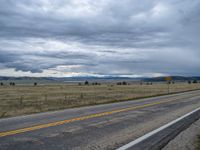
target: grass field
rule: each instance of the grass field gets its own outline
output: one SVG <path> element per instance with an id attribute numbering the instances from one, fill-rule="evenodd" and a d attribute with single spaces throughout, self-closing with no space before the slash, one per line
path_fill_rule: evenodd
<path id="1" fill-rule="evenodd" d="M 47 111 L 52 110 L 57 110 L 67 108 L 77 107 L 89 105 L 93 105 L 97 104 L 114 102 L 128 100 L 144 97 L 160 95 L 168 93 L 168 88 L 167 84 L 163 83 L 158 83 L 151 85 L 141 85 L 137 84 L 125 85 L 118 85 L 110 83 L 111 84 L 93 85 L 81 85 L 83 86 L 77 85 L 62 84 L 56 85 L 41 85 L 35 86 L 27 85 L 5 86 L 0 86 L 0 118 L 5 117 L 15 116 L 24 114 L 28 114 Z M 200 89 L 200 84 L 177 83 L 170 85 L 170 93 L 198 89 Z"/>

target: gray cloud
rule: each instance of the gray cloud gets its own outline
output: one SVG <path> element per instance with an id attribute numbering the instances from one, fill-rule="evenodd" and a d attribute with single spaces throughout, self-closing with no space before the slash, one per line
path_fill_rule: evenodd
<path id="1" fill-rule="evenodd" d="M 41 73 L 44 69 L 55 68 L 56 66 L 63 65 L 85 65 L 90 66 L 95 65 L 93 62 L 93 64 L 89 61 L 86 60 L 88 59 L 92 60 L 91 59 L 87 54 L 73 53 L 63 53 L 51 52 L 45 53 L 47 52 L 40 53 L 42 52 L 37 53 L 29 52 L 24 53 L 24 52 L 4 51 L 0 50 L 1 55 L 0 56 L 0 63 L 5 67 L 11 68 L 15 68 L 16 71 L 20 70 L 23 71 L 29 71 L 33 73 Z"/>
<path id="2" fill-rule="evenodd" d="M 199 17 L 200 13 L 200 2 L 196 0 L 191 1 L 187 0 L 154 0 L 150 1 L 130 0 L 119 1 L 111 0 L 101 0 L 97 1 L 87 0 L 60 0 L 56 1 L 42 0 L 35 1 L 31 0 L 23 0 L 19 1 L 13 0 L 2 0 L 0 3 L 0 62 L 1 66 L 8 68 L 13 68 L 17 71 L 20 70 L 25 72 L 29 71 L 33 73 L 41 73 L 46 70 L 61 66 L 79 65 L 83 66 L 71 69 L 68 71 L 95 74 L 125 74 L 130 75 L 139 74 L 158 73 L 178 75 L 199 75 L 199 62 L 200 53 L 199 48 L 200 30 L 199 32 L 200 21 Z"/>

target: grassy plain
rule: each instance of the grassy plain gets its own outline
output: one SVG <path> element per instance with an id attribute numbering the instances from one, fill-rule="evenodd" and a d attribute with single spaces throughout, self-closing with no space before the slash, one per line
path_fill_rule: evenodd
<path id="1" fill-rule="evenodd" d="M 114 83 L 108 83 L 110 84 L 94 85 L 86 85 L 68 84 L 40 85 L 36 86 L 28 85 L 4 86 L 0 86 L 0 118 L 34 113 L 42 112 L 46 111 L 63 109 L 83 106 L 122 101 L 152 96 L 160 95 L 168 93 L 168 87 L 166 83 L 156 83 L 152 85 L 141 85 L 137 84 L 125 85 L 117 85 Z M 191 90 L 200 89 L 200 84 L 176 83 L 170 85 L 170 93 Z"/>

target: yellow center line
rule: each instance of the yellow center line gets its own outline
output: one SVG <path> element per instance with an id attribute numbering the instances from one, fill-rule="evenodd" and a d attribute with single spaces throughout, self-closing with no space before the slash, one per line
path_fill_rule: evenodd
<path id="1" fill-rule="evenodd" d="M 3 137 L 13 135 L 30 131 L 32 131 L 45 128 L 61 125 L 68 123 L 89 119 L 94 118 L 105 116 L 111 115 L 117 113 L 124 112 L 132 110 L 141 109 L 143 108 L 157 105 L 162 104 L 173 101 L 180 99 L 182 98 L 175 98 L 177 99 L 163 101 L 155 102 L 142 105 L 120 109 L 115 110 L 101 113 L 94 114 L 81 117 L 74 118 L 60 121 L 53 122 L 45 124 L 38 125 L 30 127 L 23 128 L 19 129 L 13 130 L 8 131 L 0 132 L 0 137 Z"/>

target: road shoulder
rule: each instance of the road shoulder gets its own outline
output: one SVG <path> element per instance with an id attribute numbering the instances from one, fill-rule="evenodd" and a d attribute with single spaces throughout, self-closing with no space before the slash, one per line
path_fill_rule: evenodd
<path id="1" fill-rule="evenodd" d="M 196 150 L 198 143 L 197 145 L 198 136 L 200 133 L 200 119 L 198 120 L 191 125 L 187 129 L 183 131 L 177 136 L 166 145 L 162 150 Z"/>

